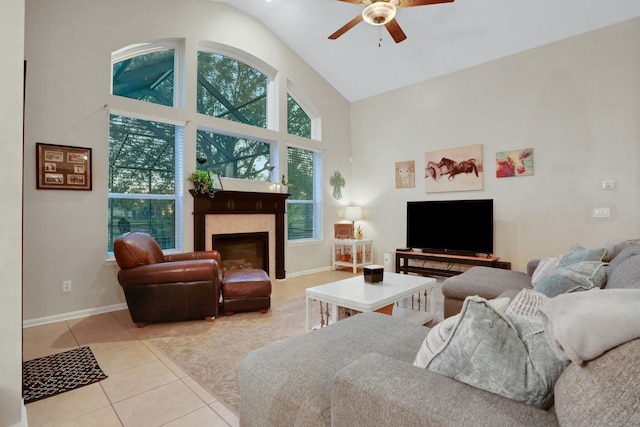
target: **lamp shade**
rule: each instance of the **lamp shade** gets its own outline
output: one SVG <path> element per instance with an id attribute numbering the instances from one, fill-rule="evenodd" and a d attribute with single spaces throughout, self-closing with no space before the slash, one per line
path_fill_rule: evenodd
<path id="1" fill-rule="evenodd" d="M 345 219 L 350 221 L 354 221 L 359 220 L 362 218 L 362 212 L 360 207 L 356 207 L 350 206 L 349 207 L 345 207 Z"/>

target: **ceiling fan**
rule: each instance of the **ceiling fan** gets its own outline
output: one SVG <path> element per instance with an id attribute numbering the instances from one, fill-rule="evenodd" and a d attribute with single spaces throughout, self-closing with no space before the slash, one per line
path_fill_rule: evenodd
<path id="1" fill-rule="evenodd" d="M 365 7 L 361 15 L 357 16 L 327 38 L 334 40 L 341 36 L 363 20 L 371 25 L 378 26 L 384 25 L 395 42 L 398 43 L 406 39 L 406 36 L 395 18 L 396 12 L 396 8 L 402 8 L 443 3 L 452 2 L 455 0 L 337 0 L 351 3 L 364 5 Z"/>

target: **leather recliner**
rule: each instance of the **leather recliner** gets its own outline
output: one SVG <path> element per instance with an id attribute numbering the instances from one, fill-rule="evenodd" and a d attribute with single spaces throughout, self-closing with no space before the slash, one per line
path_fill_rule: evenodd
<path id="1" fill-rule="evenodd" d="M 131 232 L 119 236 L 114 243 L 114 254 L 119 267 L 118 280 L 124 291 L 126 300 L 133 322 L 139 327 L 143 327 L 148 323 L 201 319 L 212 321 L 218 314 L 221 285 L 220 255 L 218 251 L 205 251 L 168 255 L 164 255 L 158 243 L 147 233 Z"/>

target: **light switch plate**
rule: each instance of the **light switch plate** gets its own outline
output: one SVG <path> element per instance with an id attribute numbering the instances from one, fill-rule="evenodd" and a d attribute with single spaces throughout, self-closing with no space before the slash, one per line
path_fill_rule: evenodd
<path id="1" fill-rule="evenodd" d="M 606 218 L 610 217 L 610 209 L 607 207 L 602 207 L 598 208 L 593 208 L 593 217 L 600 218 Z"/>

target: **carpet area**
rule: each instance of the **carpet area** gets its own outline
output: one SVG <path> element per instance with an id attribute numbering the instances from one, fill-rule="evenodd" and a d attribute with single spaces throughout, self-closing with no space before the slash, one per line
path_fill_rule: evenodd
<path id="1" fill-rule="evenodd" d="M 264 315 L 259 312 L 239 313 L 232 316 L 218 318 L 211 323 L 197 321 L 176 323 L 170 330 L 160 331 L 147 339 L 157 347 L 226 406 L 238 415 L 239 395 L 236 374 L 236 364 L 242 356 L 252 350 L 276 341 L 300 335 L 305 333 L 305 297 L 301 296 L 282 300 L 272 299 L 272 309 Z M 436 321 L 443 320 L 443 299 L 438 285 L 436 295 Z M 319 306 L 317 312 L 313 314 L 315 325 L 320 323 Z"/>
<path id="2" fill-rule="evenodd" d="M 76 349 L 24 362 L 23 367 L 23 392 L 25 404 L 39 400 L 97 382 L 107 377 L 99 366 L 90 348 L 85 346 Z"/>

